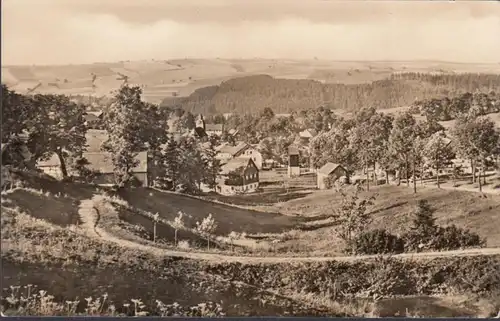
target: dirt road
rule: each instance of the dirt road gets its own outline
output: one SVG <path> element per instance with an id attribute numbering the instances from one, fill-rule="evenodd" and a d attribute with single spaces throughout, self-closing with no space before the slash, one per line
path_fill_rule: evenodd
<path id="1" fill-rule="evenodd" d="M 380 257 L 380 255 L 346 256 L 340 257 L 288 257 L 268 256 L 264 257 L 246 256 L 234 256 L 214 253 L 198 252 L 191 252 L 160 248 L 152 246 L 140 244 L 129 240 L 122 239 L 108 233 L 95 224 L 98 220 L 98 214 L 93 207 L 93 199 L 83 201 L 80 205 L 79 214 L 83 223 L 81 226 L 88 235 L 92 237 L 99 238 L 107 242 L 114 243 L 120 246 L 136 249 L 160 256 L 167 257 L 180 257 L 189 259 L 210 261 L 215 262 L 238 262 L 248 264 L 257 264 L 261 263 L 266 264 L 292 262 L 312 262 L 335 261 L 348 261 L 365 260 Z M 391 255 L 391 257 L 405 259 L 412 259 L 442 257 L 465 256 L 494 255 L 500 255 L 500 248 L 483 248 L 481 249 L 473 249 L 437 252 L 413 253 L 407 253 L 395 255 Z"/>

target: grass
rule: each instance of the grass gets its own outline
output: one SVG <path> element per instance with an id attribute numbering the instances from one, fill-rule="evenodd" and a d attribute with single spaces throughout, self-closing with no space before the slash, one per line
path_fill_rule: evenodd
<path id="1" fill-rule="evenodd" d="M 43 191 L 28 187 L 2 194 L 2 249 L 2 279 L 4 286 L 2 308 L 12 314 L 29 315 L 36 314 L 135 315 L 134 302 L 141 299 L 144 306 L 139 312 L 146 311 L 152 316 L 172 313 L 175 301 L 183 312 L 202 303 L 219 304 L 223 312 L 232 316 L 256 315 L 369 316 L 401 314 L 409 316 L 494 316 L 500 291 L 499 257 L 458 257 L 413 261 L 390 259 L 350 262 L 285 263 L 260 265 L 225 263 L 217 264 L 155 256 L 87 237 L 77 226 L 60 224 L 50 221 L 55 208 L 61 218 L 75 210 L 63 204 L 83 199 L 90 191 L 97 192 L 94 187 L 66 183 L 66 194 L 56 194 L 61 187 L 48 183 Z M 173 194 L 144 189 L 127 191 L 129 198 L 102 197 L 95 203 L 101 214 L 100 226 L 117 236 L 151 245 L 151 213 L 161 208 L 165 222 L 158 225 L 158 236 L 170 245 L 174 234 L 168 222 L 175 216 L 177 208 L 187 203 L 230 213 L 234 208 Z M 494 225 L 494 213 L 498 213 L 498 199 L 494 197 L 480 198 L 473 193 L 421 189 L 419 196 L 428 198 L 437 209 L 438 223 L 443 224 L 448 218 L 454 223 L 465 218 L 455 211 L 479 211 L 471 217 L 482 218 L 474 221 L 483 232 L 487 231 L 483 225 Z M 317 216 L 307 222 L 315 229 L 307 231 L 289 229 L 284 233 L 278 229 L 274 236 L 283 240 L 278 244 L 260 243 L 260 255 L 270 252 L 305 254 L 323 246 L 331 252 L 336 248 L 332 226 L 318 227 L 329 223 Z M 379 195 L 373 211 L 377 223 L 397 227 L 404 218 L 404 210 L 412 208 L 415 199 L 410 190 L 391 186 L 375 188 Z M 32 299 L 32 308 L 8 302 L 13 286 L 32 284 L 49 291 L 54 295 L 43 309 L 40 297 Z M 317 191 L 302 198 L 281 203 L 282 208 L 309 206 L 303 210 L 317 215 L 321 208 L 325 211 L 331 199 L 336 204 L 337 196 L 331 192 Z M 12 197 L 21 191 L 39 197 L 46 206 L 32 208 Z M 467 299 L 476 300 L 474 307 L 463 307 L 463 302 L 443 302 L 444 298 L 467 294 Z M 279 227 L 276 216 L 266 213 L 243 211 L 237 213 L 258 213 L 246 220 L 256 225 L 263 215 Z M 194 213 L 190 223 L 206 215 L 204 209 Z M 115 302 L 114 310 L 102 304 L 105 293 L 107 302 Z M 445 296 L 439 300 L 419 299 L 423 296 Z M 395 296 L 404 296 L 408 301 L 386 300 Z M 94 299 L 73 304 L 77 297 Z M 261 236 L 268 237 L 270 229 L 262 229 Z M 220 216 L 221 224 L 231 216 Z M 46 178 L 37 178 L 39 185 Z M 168 304 L 156 304 L 156 299 Z M 394 197 L 401 198 L 394 205 Z M 445 304 L 449 309 L 438 309 Z M 95 298 L 101 298 L 97 307 Z"/>
<path id="2" fill-rule="evenodd" d="M 294 227 L 296 223 L 295 219 L 287 216 L 274 213 L 267 213 L 244 209 L 216 203 L 177 194 L 161 192 L 153 189 L 140 188 L 132 190 L 124 191 L 119 195 L 132 206 L 139 209 L 152 213 L 158 213 L 164 219 L 173 221 L 179 211 L 183 212 L 191 216 L 186 219 L 186 224 L 190 227 L 194 227 L 197 221 L 200 221 L 211 213 L 218 223 L 218 227 L 216 231 L 216 235 L 228 235 L 231 231 L 253 233 L 274 233 L 283 231 Z"/>
<path id="3" fill-rule="evenodd" d="M 404 228 L 409 225 L 412 219 L 412 213 L 418 199 L 427 199 L 436 210 L 435 216 L 439 225 L 455 224 L 460 227 L 466 228 L 486 238 L 488 247 L 500 247 L 500 196 L 492 195 L 482 196 L 481 194 L 462 191 L 442 190 L 426 188 L 419 189 L 417 194 L 413 194 L 413 189 L 402 186 L 384 186 L 372 187 L 370 192 L 363 192 L 364 196 L 376 192 L 377 198 L 374 205 L 370 210 L 374 219 L 370 229 L 384 228 L 396 234 L 403 232 Z M 327 191 L 316 191 L 303 198 L 266 207 L 270 211 L 275 211 L 309 217 L 301 226 L 301 233 L 294 233 L 293 237 L 288 240 L 281 242 L 276 246 L 277 251 L 301 251 L 308 252 L 314 255 L 340 254 L 342 244 L 335 234 L 336 223 L 325 219 L 337 205 L 341 196 L 333 190 Z"/>
<path id="4" fill-rule="evenodd" d="M 24 209 L 29 214 L 35 217 L 43 219 L 57 225 L 64 226 L 75 225 L 79 223 L 78 212 L 78 205 L 75 200 L 64 195 L 57 194 L 55 195 L 49 192 L 42 193 L 42 191 L 29 188 L 17 188 L 2 196 L 3 199 L 10 203 L 11 206 L 16 206 Z"/>
<path id="5" fill-rule="evenodd" d="M 202 262 L 156 257 L 141 252 L 104 243 L 87 237 L 75 229 L 62 228 L 13 209 L 2 208 L 2 283 L 5 288 L 2 302 L 3 308 L 14 314 L 64 314 L 68 312 L 60 307 L 63 302 L 76 298 L 97 297 L 108 292 L 108 300 L 121 303 L 128 302 L 133 298 L 142 299 L 147 307 L 157 307 L 155 300 L 172 303 L 176 302 L 183 306 L 196 306 L 201 302 L 220 302 L 224 310 L 230 315 L 284 315 L 293 307 L 302 310 L 302 315 L 318 315 L 320 311 L 290 299 L 277 297 L 262 290 L 235 285 L 228 281 L 219 280 L 215 283 L 212 276 L 200 273 Z M 57 306 L 50 305 L 52 310 L 19 310 L 19 306 L 7 304 L 6 297 L 10 296 L 9 287 L 28 284 L 36 285 L 41 289 L 49 289 L 54 295 L 54 302 L 60 302 Z M 116 305 L 117 314 L 131 314 L 127 307 Z M 78 305 L 76 312 L 86 314 L 86 305 Z M 160 310 L 148 311 L 154 315 L 162 315 Z M 271 301 L 266 300 L 267 297 L 275 298 Z"/>

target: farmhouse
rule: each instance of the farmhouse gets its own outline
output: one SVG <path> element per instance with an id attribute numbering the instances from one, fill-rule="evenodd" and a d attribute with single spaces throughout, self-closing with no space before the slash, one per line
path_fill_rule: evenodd
<path id="1" fill-rule="evenodd" d="M 307 129 L 299 133 L 299 136 L 302 142 L 304 143 L 308 143 L 311 139 L 317 135 L 317 131 L 313 129 Z"/>
<path id="2" fill-rule="evenodd" d="M 208 136 L 215 135 L 220 137 L 223 133 L 223 124 L 205 124 L 205 132 Z"/>
<path id="3" fill-rule="evenodd" d="M 243 155 L 245 151 L 251 148 L 251 145 L 248 144 L 244 142 L 239 142 L 234 146 L 227 144 L 225 144 L 218 146 L 217 150 L 218 152 L 216 158 L 220 160 L 220 161 L 224 163 L 227 162 L 232 159 Z"/>
<path id="4" fill-rule="evenodd" d="M 220 194 L 227 195 L 233 195 L 243 193 L 248 193 L 256 191 L 259 186 L 259 170 L 251 158 L 245 157 L 238 157 L 227 161 L 229 162 L 222 166 L 220 179 L 218 179 L 217 190 Z"/>
<path id="5" fill-rule="evenodd" d="M 113 165 L 111 159 L 111 153 L 101 152 L 87 152 L 82 155 L 87 159 L 88 163 L 87 168 L 97 173 L 94 182 L 97 184 L 104 185 L 115 184 Z M 141 152 L 135 157 L 139 164 L 131 170 L 133 175 L 144 186 L 148 186 L 148 171 L 147 152 Z M 38 162 L 37 167 L 47 174 L 58 179 L 62 179 L 62 173 L 60 167 L 60 163 L 58 155 L 54 154 L 47 160 Z M 77 173 L 69 171 L 68 175 L 77 175 Z"/>
<path id="6" fill-rule="evenodd" d="M 317 189 L 328 189 L 332 187 L 328 185 L 331 183 L 333 183 L 342 177 L 348 177 L 348 172 L 344 167 L 339 164 L 328 162 L 322 167 L 318 170 L 317 175 Z"/>

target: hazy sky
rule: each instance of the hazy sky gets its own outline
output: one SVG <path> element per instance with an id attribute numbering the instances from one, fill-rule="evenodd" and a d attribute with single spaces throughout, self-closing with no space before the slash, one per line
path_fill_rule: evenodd
<path id="1" fill-rule="evenodd" d="M 124 60 L 190 58 L 271 58 L 349 60 L 409 60 L 420 59 L 474 62 L 500 62 L 500 3 L 491 1 L 376 1 L 273 0 L 36 0 L 2 0 L 2 64 L 53 64 L 105 62 Z"/>

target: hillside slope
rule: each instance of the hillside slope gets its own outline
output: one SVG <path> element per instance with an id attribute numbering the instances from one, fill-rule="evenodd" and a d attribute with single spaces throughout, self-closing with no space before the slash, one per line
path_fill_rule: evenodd
<path id="1" fill-rule="evenodd" d="M 286 113 L 323 106 L 332 109 L 348 110 L 353 111 L 367 106 L 384 109 L 410 105 L 416 100 L 427 99 L 466 91 L 471 92 L 478 91 L 488 92 L 500 89 L 500 75 L 475 74 L 443 75 L 437 75 L 413 74 L 392 75 L 389 79 L 379 80 L 369 83 L 347 84 L 329 84 L 314 80 L 298 79 L 277 79 L 267 75 L 258 75 L 235 78 L 224 82 L 217 86 L 212 86 L 199 89 L 188 97 L 170 98 L 164 100 L 161 106 L 170 107 L 177 107 L 195 113 L 211 114 L 216 113 L 257 113 L 268 107 L 272 108 L 275 113 Z"/>

